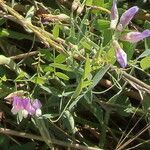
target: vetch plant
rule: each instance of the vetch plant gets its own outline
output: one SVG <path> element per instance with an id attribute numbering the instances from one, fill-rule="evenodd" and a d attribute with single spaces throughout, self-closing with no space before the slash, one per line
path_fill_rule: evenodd
<path id="1" fill-rule="evenodd" d="M 118 22 L 119 18 L 117 6 L 117 0 L 114 0 L 113 3 L 113 5 L 111 11 L 110 17 L 111 21 L 110 26 L 111 29 L 115 30 L 115 34 L 114 33 L 113 41 L 112 43 L 116 53 L 117 62 L 118 61 L 122 68 L 125 68 L 127 65 L 127 55 L 123 50 L 120 45 L 119 46 L 118 40 L 127 41 L 131 43 L 135 43 L 138 42 L 143 39 L 150 36 L 150 30 L 146 30 L 142 32 L 130 32 L 124 35 L 119 36 L 115 36 L 118 35 L 122 34 L 121 33 L 128 25 L 136 13 L 138 12 L 139 8 L 136 6 L 131 7 L 131 8 L 124 12 L 120 18 L 119 24 Z"/>
<path id="2" fill-rule="evenodd" d="M 42 105 L 40 101 L 38 99 L 32 100 L 28 98 L 24 98 L 16 96 L 14 96 L 13 99 L 12 106 L 13 106 L 11 111 L 14 115 L 20 113 L 22 114 L 23 118 L 25 118 L 29 115 L 32 116 L 34 115 L 38 117 L 39 116 L 42 114 L 41 109 Z"/>

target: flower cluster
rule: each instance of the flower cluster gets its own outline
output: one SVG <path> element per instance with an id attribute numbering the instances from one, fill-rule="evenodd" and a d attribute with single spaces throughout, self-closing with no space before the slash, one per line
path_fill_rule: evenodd
<path id="1" fill-rule="evenodd" d="M 16 96 L 13 96 L 13 100 L 12 105 L 13 106 L 11 112 L 14 114 L 18 114 L 20 111 L 25 119 L 28 115 L 34 116 L 32 115 L 39 116 L 42 114 L 40 107 L 41 109 L 42 105 L 40 101 L 38 99 L 32 100 L 28 98 L 24 98 Z"/>
<path id="2" fill-rule="evenodd" d="M 119 18 L 117 6 L 117 0 L 114 0 L 113 3 L 113 5 L 111 11 L 110 20 L 111 18 L 110 28 L 117 31 L 121 33 L 130 22 L 136 13 L 138 12 L 139 8 L 136 6 L 131 7 L 131 8 L 124 12 L 120 18 L 120 21 Z M 125 41 L 129 41 L 127 42 L 134 43 L 138 42 L 143 39 L 150 36 L 150 30 L 146 30 L 142 32 L 130 32 L 126 34 L 121 36 L 119 39 Z M 121 67 L 125 68 L 127 65 L 127 55 L 120 46 L 118 42 L 118 39 L 115 39 L 112 44 L 116 52 L 116 56 L 117 60 L 121 66 Z M 119 24 L 118 22 L 119 19 Z"/>

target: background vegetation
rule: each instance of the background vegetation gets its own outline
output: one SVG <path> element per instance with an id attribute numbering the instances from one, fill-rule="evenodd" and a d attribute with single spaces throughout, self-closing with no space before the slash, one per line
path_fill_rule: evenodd
<path id="1" fill-rule="evenodd" d="M 150 39 L 145 39 L 136 44 L 132 44 L 128 42 L 120 42 L 121 46 L 127 54 L 128 58 L 128 66 L 122 69 L 116 60 L 115 51 L 112 46 L 112 38 L 114 33 L 110 28 L 110 12 L 112 5 L 112 0 L 42 0 L 8 0 L 6 1 L 0 0 L 0 94 L 0 147 L 5 150 L 28 149 L 47 149 L 51 148 L 60 149 L 97 149 L 115 149 L 119 150 L 126 149 L 140 149 L 145 150 L 150 149 L 150 111 L 150 79 L 149 69 L 150 67 Z M 150 28 L 150 14 L 149 12 L 150 0 L 119 0 L 118 5 L 119 15 L 132 6 L 138 6 L 140 10 L 129 25 L 124 32 L 135 30 L 142 31 Z M 35 99 L 39 99 L 42 104 L 42 116 L 38 117 L 34 116 L 29 116 L 25 118 L 21 115 L 15 115 L 11 114 L 12 100 L 6 96 L 15 92 L 21 95 Z"/>

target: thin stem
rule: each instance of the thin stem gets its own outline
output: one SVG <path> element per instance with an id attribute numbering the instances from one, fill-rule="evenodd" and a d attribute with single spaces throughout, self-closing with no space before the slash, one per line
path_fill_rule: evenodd
<path id="1" fill-rule="evenodd" d="M 127 138 L 128 138 L 130 134 L 133 130 L 138 124 L 142 119 L 143 118 L 143 114 L 140 118 L 131 129 L 126 135 L 124 138 L 125 139 L 123 139 L 122 139 L 125 133 L 127 129 L 127 128 L 126 129 L 122 135 L 122 138 L 121 137 L 119 141 L 116 149 L 121 146 L 121 145 L 125 140 Z M 133 118 L 136 113 L 136 111 L 132 117 Z M 131 121 L 129 121 L 128 126 L 127 127 L 128 127 Z M 137 109 L 138 109 L 138 108 L 137 107 Z"/>
<path id="2" fill-rule="evenodd" d="M 44 139 L 40 136 L 35 135 L 22 132 L 20 132 L 13 130 L 4 128 L 0 128 L 0 133 L 7 135 L 10 135 L 24 138 L 37 140 L 40 141 L 44 141 Z M 72 144 L 58 140 L 54 139 L 52 139 L 50 140 L 52 141 L 48 140 L 49 143 L 62 146 L 69 148 L 79 149 L 82 150 L 80 149 L 85 150 L 102 150 L 102 149 L 91 147 L 87 147 L 82 145 L 76 144 Z"/>
<path id="3" fill-rule="evenodd" d="M 130 139 L 117 149 L 118 150 L 122 150 L 123 149 L 132 142 L 143 133 L 150 128 L 150 124 L 145 127 L 131 139 Z"/>
<path id="4" fill-rule="evenodd" d="M 13 60 L 20 59 L 28 57 L 35 55 L 36 55 L 40 52 L 38 51 L 34 51 L 26 53 L 25 53 L 14 56 L 9 57 Z"/>

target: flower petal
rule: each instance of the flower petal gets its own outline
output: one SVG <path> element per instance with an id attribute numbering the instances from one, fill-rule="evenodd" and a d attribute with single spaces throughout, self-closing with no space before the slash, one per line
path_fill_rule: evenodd
<path id="1" fill-rule="evenodd" d="M 111 21 L 110 26 L 111 29 L 115 29 L 118 22 L 119 17 L 118 14 L 117 4 L 117 0 L 114 0 L 113 3 L 113 5 L 111 11 L 110 17 Z"/>
<path id="2" fill-rule="evenodd" d="M 19 111 L 24 109 L 22 102 L 22 98 L 18 97 L 19 96 L 15 96 L 14 95 L 13 100 L 12 106 L 13 106 L 11 111 L 13 114 L 17 114 Z"/>
<path id="3" fill-rule="evenodd" d="M 135 7 L 132 7 L 123 13 L 120 19 L 120 21 L 117 27 L 118 30 L 121 31 L 127 26 L 137 12 L 138 12 L 139 8 L 137 6 L 133 6 Z"/>
<path id="4" fill-rule="evenodd" d="M 22 104 L 24 108 L 24 109 L 30 104 L 30 100 L 31 99 L 26 98 L 22 99 Z"/>
<path id="5" fill-rule="evenodd" d="M 42 107 L 42 106 L 41 102 L 37 99 L 35 99 L 32 104 L 33 108 L 38 109 Z"/>
<path id="6" fill-rule="evenodd" d="M 25 109 L 27 110 L 30 115 L 32 115 L 36 114 L 36 110 L 41 108 L 42 106 L 41 102 L 37 99 L 35 99 L 32 103 L 30 99 L 30 102 Z"/>
<path id="7" fill-rule="evenodd" d="M 150 36 L 150 30 L 145 30 L 142 32 L 130 32 L 125 35 L 123 35 L 120 39 L 124 41 L 129 41 L 127 42 L 134 43 L 139 42 L 139 41 L 144 39 L 145 38 Z"/>
<path id="8" fill-rule="evenodd" d="M 37 109 L 35 115 L 38 117 L 42 115 L 42 113 L 41 109 Z"/>
<path id="9" fill-rule="evenodd" d="M 28 111 L 24 109 L 23 111 L 22 109 L 22 114 L 24 118 L 27 118 L 28 116 Z"/>
<path id="10" fill-rule="evenodd" d="M 123 51 L 118 42 L 114 40 L 113 43 L 114 49 L 115 47 L 117 61 L 118 61 L 122 68 L 125 68 L 127 65 L 127 54 Z"/>
<path id="11" fill-rule="evenodd" d="M 40 109 L 42 106 L 41 102 L 37 99 L 34 100 L 32 104 L 31 101 L 31 99 L 27 98 L 23 98 L 16 96 L 13 97 L 13 101 L 12 105 L 13 105 L 11 112 L 14 114 L 18 114 L 16 113 L 22 112 L 22 113 L 24 117 L 24 118 L 28 116 L 28 114 L 31 115 L 37 115 L 37 116 L 41 115 L 41 109 Z"/>
<path id="12" fill-rule="evenodd" d="M 26 110 L 27 110 L 30 115 L 34 115 L 36 111 L 36 109 L 31 105 L 31 101 L 30 104 L 29 102 L 25 109 Z"/>
<path id="13" fill-rule="evenodd" d="M 11 110 L 12 114 L 16 115 L 20 110 L 15 107 L 14 108 L 13 106 Z"/>

